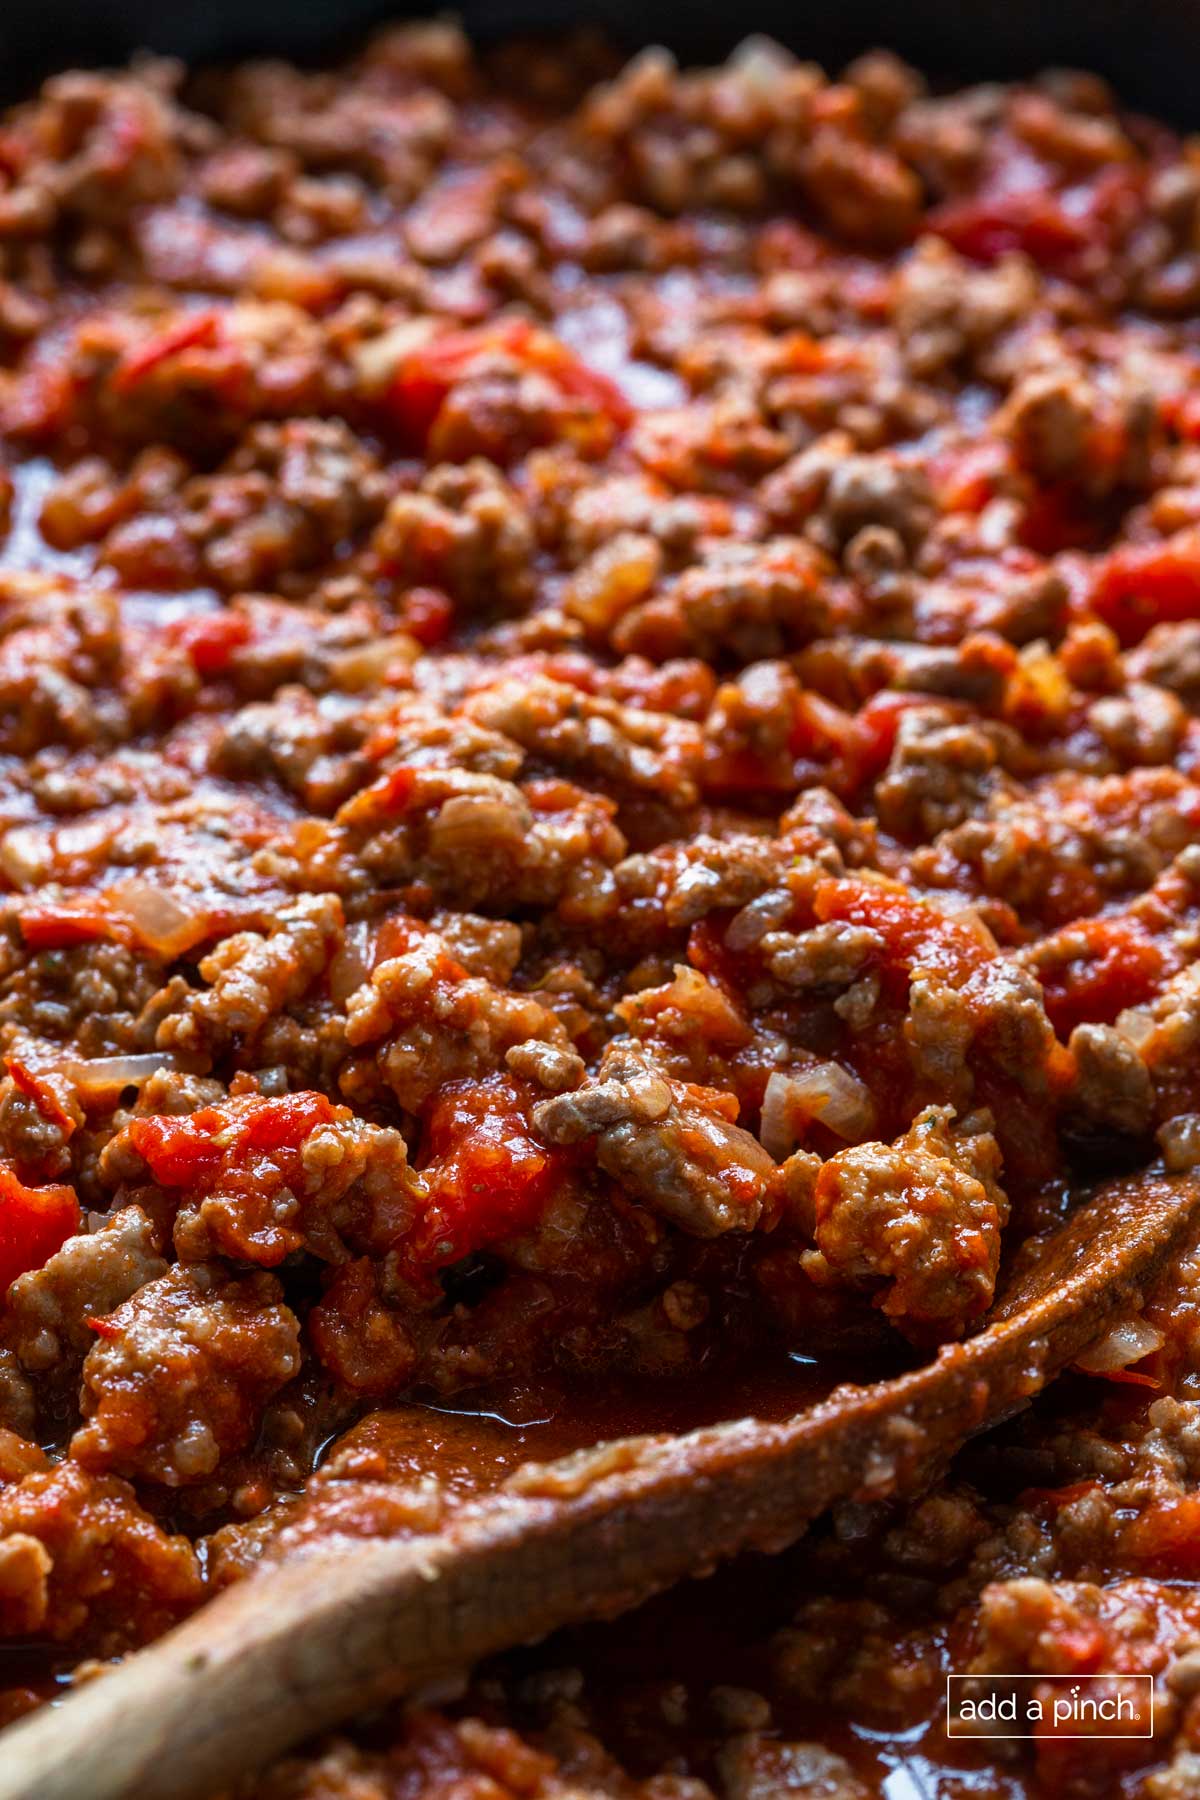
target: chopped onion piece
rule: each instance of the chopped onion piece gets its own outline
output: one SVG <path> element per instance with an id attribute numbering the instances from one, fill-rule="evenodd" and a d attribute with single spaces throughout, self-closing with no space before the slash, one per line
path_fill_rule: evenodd
<path id="1" fill-rule="evenodd" d="M 363 920 L 347 927 L 341 945 L 331 961 L 329 972 L 329 987 L 332 1000 L 340 1006 L 355 992 L 369 981 L 374 964 L 374 934 L 372 926 Z"/>
<path id="2" fill-rule="evenodd" d="M 132 877 L 111 888 L 105 896 L 110 910 L 125 918 L 151 953 L 169 960 L 179 957 L 211 934 L 212 924 L 209 914 L 203 908 L 186 906 L 179 898 L 148 880 Z"/>
<path id="3" fill-rule="evenodd" d="M 46 833 L 34 827 L 14 827 L 0 831 L 0 870 L 15 889 L 22 890 L 30 889 L 47 878 L 49 861 L 49 846 Z"/>
<path id="4" fill-rule="evenodd" d="M 119 1054 L 89 1059 L 81 1058 L 65 1060 L 60 1066 L 63 1073 L 84 1091 L 108 1090 L 130 1086 L 139 1087 L 158 1072 L 173 1069 L 176 1065 L 171 1057 L 158 1051 L 139 1054 Z"/>
<path id="5" fill-rule="evenodd" d="M 1177 1115 L 1164 1123 L 1159 1129 L 1157 1135 L 1167 1170 L 1173 1173 L 1188 1171 L 1200 1166 L 1200 1113 L 1185 1113 Z"/>
<path id="6" fill-rule="evenodd" d="M 331 661 L 330 674 L 333 684 L 339 691 L 353 692 L 400 677 L 401 671 L 417 660 L 422 650 L 421 644 L 408 633 L 402 631 L 344 651 Z"/>
<path id="7" fill-rule="evenodd" d="M 849 1142 L 860 1142 L 869 1137 L 876 1121 L 870 1092 L 858 1078 L 835 1062 L 822 1062 L 796 1074 L 773 1073 L 764 1094 L 760 1137 L 765 1149 L 778 1160 L 788 1155 L 807 1124 L 815 1120 Z"/>
<path id="8" fill-rule="evenodd" d="M 1112 1372 L 1137 1362 L 1163 1345 L 1164 1334 L 1139 1315 L 1116 1325 L 1099 1341 L 1076 1359 L 1078 1367 L 1089 1373 L 1100 1374 Z"/>
<path id="9" fill-rule="evenodd" d="M 1116 1019 L 1115 1028 L 1135 1049 L 1144 1045 L 1157 1029 L 1157 1022 L 1151 1012 L 1144 1008 L 1131 1007 L 1123 1010 Z"/>
<path id="10" fill-rule="evenodd" d="M 432 319 L 423 316 L 413 319 L 403 320 L 374 338 L 365 339 L 354 351 L 354 360 L 361 384 L 369 393 L 381 392 L 395 376 L 401 365 L 409 356 L 426 345 L 435 334 L 436 326 Z"/>

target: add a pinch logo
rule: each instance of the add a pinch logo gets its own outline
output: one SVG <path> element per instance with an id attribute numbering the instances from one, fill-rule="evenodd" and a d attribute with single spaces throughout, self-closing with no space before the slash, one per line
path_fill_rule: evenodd
<path id="1" fill-rule="evenodd" d="M 947 1677 L 947 1735 L 956 1738 L 1148 1738 L 1153 1736 L 1154 1689 L 1152 1676 L 1109 1673 L 1063 1675 L 991 1674 L 981 1675 L 952 1675 Z"/>

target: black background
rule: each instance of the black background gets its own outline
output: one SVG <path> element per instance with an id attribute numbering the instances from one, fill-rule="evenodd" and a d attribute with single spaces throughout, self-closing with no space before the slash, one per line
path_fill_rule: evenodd
<path id="1" fill-rule="evenodd" d="M 768 32 L 832 69 L 874 43 L 897 49 L 928 72 L 951 79 L 1000 78 L 1049 66 L 1085 67 L 1108 76 L 1126 101 L 1185 125 L 1200 125 L 1200 0 L 870 0 L 823 0 L 820 5 L 757 0 L 752 4 L 655 4 L 653 0 L 593 0 L 580 7 L 550 0 L 459 0 L 458 12 L 470 31 L 481 38 L 588 23 L 600 25 L 630 49 L 648 41 L 665 42 L 686 58 L 711 60 L 722 55 L 751 30 Z M 309 57 L 348 40 L 380 17 L 438 12 L 439 0 L 407 7 L 382 0 L 0 0 L 0 88 L 7 99 L 29 92 L 43 74 L 66 66 L 121 61 L 143 46 L 198 60 L 266 51 Z"/>

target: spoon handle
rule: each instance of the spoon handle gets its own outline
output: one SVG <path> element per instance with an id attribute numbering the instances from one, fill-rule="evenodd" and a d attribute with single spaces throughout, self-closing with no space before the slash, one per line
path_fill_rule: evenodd
<path id="1" fill-rule="evenodd" d="M 1010 1290 L 984 1330 L 907 1375 L 864 1387 L 847 1387 L 781 1425 L 746 1419 L 676 1437 L 625 1439 L 546 1465 L 526 1465 L 497 1492 L 464 1506 L 436 1534 L 402 1540 L 358 1540 L 261 1568 L 153 1646 L 5 1733 L 0 1748 L 0 1800 L 208 1800 L 226 1780 L 261 1767 L 298 1741 L 356 1712 L 570 1623 L 615 1614 L 746 1549 L 781 1549 L 837 1498 L 881 1498 L 914 1491 L 970 1436 L 1016 1411 L 1117 1318 L 1139 1307 L 1151 1282 L 1200 1209 L 1200 1184 L 1191 1177 L 1148 1175 L 1106 1185 L 1055 1234 L 1028 1250 Z"/>

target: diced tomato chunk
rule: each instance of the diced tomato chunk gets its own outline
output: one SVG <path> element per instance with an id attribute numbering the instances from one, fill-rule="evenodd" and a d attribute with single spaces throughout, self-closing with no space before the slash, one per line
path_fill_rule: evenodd
<path id="1" fill-rule="evenodd" d="M 1114 550 L 1099 566 L 1090 596 L 1095 612 L 1116 631 L 1124 644 L 1136 643 L 1154 624 L 1200 618 L 1200 530 L 1190 529 L 1158 543 L 1126 545 Z"/>
<path id="2" fill-rule="evenodd" d="M 506 355 L 550 378 L 563 394 L 584 401 L 624 428 L 632 419 L 632 408 L 618 386 L 608 377 L 592 369 L 550 333 L 523 320 L 507 320 L 490 325 L 446 333 L 411 351 L 403 360 L 388 390 L 388 408 L 406 438 L 418 447 L 425 444 L 448 394 L 478 361 L 490 355 Z"/>
<path id="3" fill-rule="evenodd" d="M 438 414 L 453 384 L 453 371 L 443 372 L 435 363 L 417 361 L 415 355 L 406 358 L 392 383 L 388 395 L 389 409 L 407 442 L 419 447 L 427 441 Z"/>
<path id="4" fill-rule="evenodd" d="M 400 613 L 400 627 L 427 648 L 439 644 L 448 636 L 454 621 L 454 606 L 448 595 L 438 588 L 422 586 L 411 589 L 404 601 Z"/>
<path id="5" fill-rule="evenodd" d="M 130 1141 L 146 1162 L 155 1181 L 162 1186 L 172 1188 L 189 1186 L 202 1179 L 217 1167 L 220 1161 L 220 1151 L 200 1122 L 201 1114 L 177 1117 L 155 1116 L 133 1119 L 129 1126 Z"/>
<path id="6" fill-rule="evenodd" d="M 251 1098 L 215 1107 L 206 1107 L 184 1117 L 154 1116 L 132 1120 L 129 1127 L 130 1142 L 147 1163 L 156 1183 L 171 1188 L 204 1186 L 223 1165 L 241 1170 L 253 1156 L 267 1158 L 282 1152 L 296 1152 L 313 1131 L 337 1117 L 337 1109 L 322 1093 L 303 1092 L 275 1098 Z"/>
<path id="7" fill-rule="evenodd" d="M 402 764 L 392 769 L 348 800 L 338 812 L 337 823 L 352 826 L 364 824 L 372 827 L 378 820 L 405 812 L 417 782 L 416 768 Z M 377 747 L 384 754 L 389 746 L 384 738 Z"/>
<path id="8" fill-rule="evenodd" d="M 76 1121 L 63 1103 L 63 1091 L 69 1093 L 71 1084 L 64 1075 L 36 1068 L 19 1055 L 11 1052 L 4 1060 L 4 1065 L 18 1090 L 31 1100 L 43 1117 L 53 1122 L 65 1136 L 70 1137 L 76 1128 Z"/>
<path id="9" fill-rule="evenodd" d="M 845 710 L 812 691 L 806 690 L 797 695 L 789 737 L 789 750 L 793 756 L 823 762 L 849 751 L 854 741 L 854 719 Z"/>
<path id="10" fill-rule="evenodd" d="M 950 202 L 930 212 L 927 227 L 973 261 L 989 263 L 1011 252 L 1022 252 L 1044 267 L 1060 267 L 1089 244 L 1089 234 L 1085 220 L 1066 213 L 1058 197 L 1046 190 L 1030 188 Z"/>
<path id="11" fill-rule="evenodd" d="M 196 614 L 174 621 L 167 629 L 170 640 L 180 646 L 190 658 L 197 673 L 204 678 L 213 678 L 226 673 L 236 652 L 248 642 L 251 634 L 249 621 L 243 614 L 226 610 Z"/>
<path id="12" fill-rule="evenodd" d="M 545 373 L 551 376 L 562 391 L 606 414 L 619 426 L 624 427 L 633 422 L 633 408 L 616 382 L 602 373 L 591 368 L 572 352 L 548 334 L 541 334 L 542 340 L 538 352 L 532 360 Z"/>
<path id="13" fill-rule="evenodd" d="M 135 345 L 122 357 L 112 377 L 112 386 L 119 391 L 127 391 L 135 386 L 163 362 L 182 351 L 196 347 L 210 347 L 217 342 L 221 320 L 220 314 L 210 310 L 187 315 Z"/>
<path id="14" fill-rule="evenodd" d="M 934 906 L 917 899 L 896 884 L 849 878 L 822 880 L 814 895 L 814 910 L 819 921 L 840 920 L 872 929 L 883 939 L 887 968 L 906 979 L 916 965 L 935 970 L 950 980 L 962 980 L 995 953 L 983 926 L 960 922 Z"/>
<path id="15" fill-rule="evenodd" d="M 978 514 L 998 492 L 1000 483 L 1011 470 L 1012 458 L 1010 445 L 995 438 L 954 446 L 934 455 L 930 463 L 930 478 L 941 507 L 946 511 Z"/>
<path id="16" fill-rule="evenodd" d="M 41 1267 L 80 1226 L 80 1209 L 74 1191 L 66 1185 L 27 1187 L 12 1170 L 0 1165 L 0 1297 L 19 1275 Z"/>
<path id="17" fill-rule="evenodd" d="M 382 1300 L 378 1290 L 378 1269 L 365 1258 L 343 1264 L 334 1274 L 324 1294 L 308 1315 L 307 1331 L 318 1359 L 346 1386 L 361 1393 L 393 1396 L 406 1384 L 416 1364 L 416 1352 L 401 1315 Z"/>
<path id="18" fill-rule="evenodd" d="M 1111 1647 L 1106 1630 L 1100 1622 L 1081 1619 L 1068 1625 L 1058 1624 L 1054 1631 L 1053 1641 L 1056 1661 L 1072 1672 L 1081 1673 L 1093 1672 L 1102 1668 L 1107 1661 Z"/>
<path id="19" fill-rule="evenodd" d="M 1200 393 L 1173 393 L 1164 397 L 1160 404 L 1160 417 L 1170 431 L 1189 442 L 1200 440 Z"/>
<path id="20" fill-rule="evenodd" d="M 27 367 L 5 398 L 0 419 L 4 431 L 14 436 L 41 438 L 63 431 L 68 426 L 75 408 L 76 384 L 67 359 L 54 360 L 35 360 Z"/>
<path id="21" fill-rule="evenodd" d="M 26 947 L 35 952 L 66 948 L 104 938 L 111 934 L 111 919 L 102 901 L 93 896 L 32 904 L 22 908 L 18 915 L 18 922 Z"/>
<path id="22" fill-rule="evenodd" d="M 1001 161 L 984 190 L 968 198 L 948 202 L 929 214 L 926 226 L 974 261 L 991 262 L 1010 252 L 1022 252 L 1044 268 L 1069 274 L 1085 251 L 1114 244 L 1133 219 L 1140 203 L 1142 177 L 1132 166 L 1109 166 L 1087 181 L 1056 190 L 1050 171 L 1023 170 L 1017 180 Z"/>
<path id="23" fill-rule="evenodd" d="M 1072 954 L 1065 958 L 1057 954 L 1055 937 L 1043 941 L 1037 961 L 1047 1012 L 1058 1035 L 1064 1039 L 1080 1023 L 1111 1023 L 1123 1009 L 1141 1004 L 1154 991 L 1164 972 L 1164 957 L 1158 946 L 1133 921 L 1101 918 L 1073 922 L 1060 936 L 1066 938 Z"/>
<path id="24" fill-rule="evenodd" d="M 1121 1530 L 1117 1552 L 1152 1571 L 1160 1571 L 1176 1581 L 1193 1580 L 1200 1576 L 1200 1494 L 1168 1491 L 1160 1497 L 1153 1497 Z"/>
<path id="25" fill-rule="evenodd" d="M 754 952 L 732 952 L 724 940 L 730 917 L 728 911 L 709 915 L 692 926 L 688 936 L 687 955 L 690 963 L 733 995 L 743 994 L 760 973 L 760 966 Z"/>
<path id="26" fill-rule="evenodd" d="M 564 1155 L 541 1144 L 531 1132 L 516 1082 L 498 1074 L 478 1083 L 451 1083 L 433 1099 L 425 1130 L 429 1159 L 423 1171 L 430 1185 L 428 1207 L 413 1239 L 412 1257 L 415 1264 L 447 1265 L 487 1245 L 529 1230 L 538 1221 L 564 1167 Z"/>
<path id="27" fill-rule="evenodd" d="M 854 768 L 857 784 L 875 779 L 885 768 L 893 752 L 901 718 L 904 712 L 929 704 L 929 695 L 919 692 L 882 690 L 870 698 L 854 716 Z"/>
<path id="28" fill-rule="evenodd" d="M 376 938 L 376 963 L 403 955 L 416 946 L 428 933 L 428 928 L 421 922 L 404 913 L 393 913 L 381 919 Z M 461 974 L 466 972 L 446 953 L 437 958 L 440 973 L 445 968 L 453 968 Z"/>
<path id="29" fill-rule="evenodd" d="M 297 1149 L 312 1132 L 335 1119 L 335 1108 L 325 1095 L 311 1090 L 262 1101 L 248 1110 L 238 1136 L 238 1143 L 247 1149 L 269 1153 L 281 1149 Z"/>

